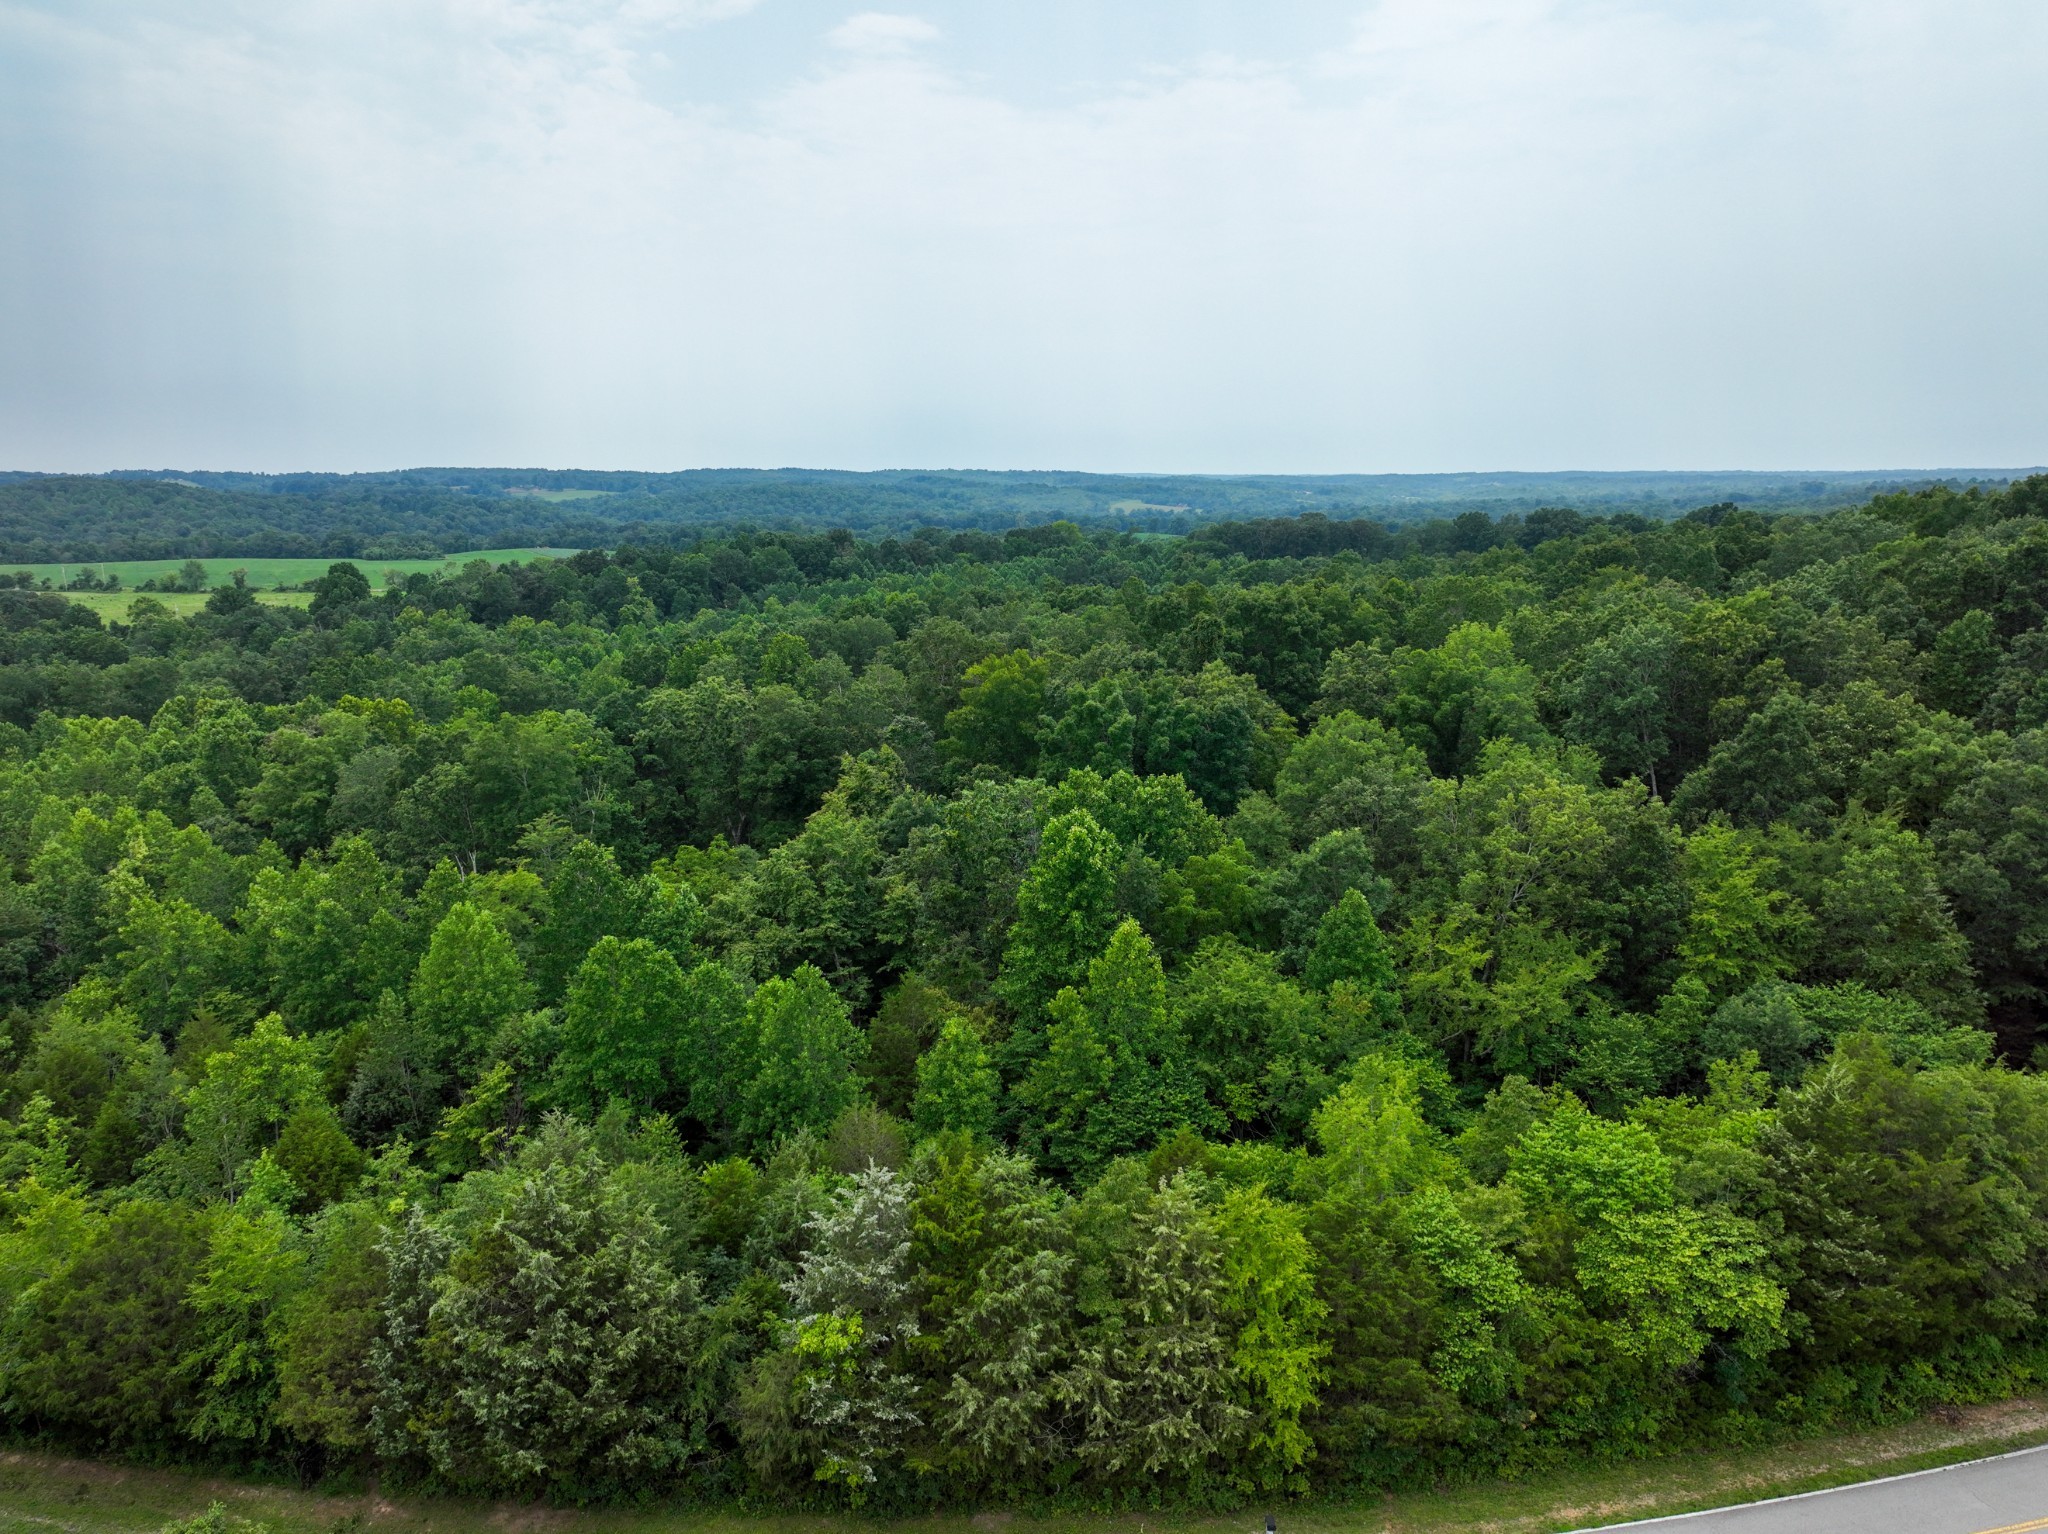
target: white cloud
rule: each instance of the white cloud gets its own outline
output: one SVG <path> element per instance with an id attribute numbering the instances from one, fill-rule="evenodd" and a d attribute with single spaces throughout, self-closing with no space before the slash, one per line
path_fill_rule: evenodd
<path id="1" fill-rule="evenodd" d="M 855 53 L 899 53 L 917 45 L 933 41 L 940 35 L 939 29 L 927 21 L 914 15 L 874 12 L 866 12 L 852 16 L 827 33 L 827 40 L 836 48 Z"/>
<path id="2" fill-rule="evenodd" d="M 687 28 L 735 18 L 755 9 L 762 0 L 467 0 L 458 8 L 470 20 L 487 27 L 495 25 L 528 28 L 552 26 L 615 28 Z"/>
<path id="3" fill-rule="evenodd" d="M 202 15 L 169 0 L 0 0 L 0 363 L 0 465 L 383 465 L 408 462 L 983 464 L 1223 469 L 1998 463 L 2048 458 L 2048 286 L 2039 282 L 2048 109 L 2033 83 L 2048 55 L 2048 12 L 2030 0 L 1382 0 L 1295 57 L 1169 56 L 1083 93 L 997 89 L 970 1 L 920 17 L 866 12 L 834 27 L 820 56 L 814 15 L 701 0 L 227 0 Z M 723 96 L 674 83 L 678 59 L 709 80 L 746 63 L 759 83 Z"/>

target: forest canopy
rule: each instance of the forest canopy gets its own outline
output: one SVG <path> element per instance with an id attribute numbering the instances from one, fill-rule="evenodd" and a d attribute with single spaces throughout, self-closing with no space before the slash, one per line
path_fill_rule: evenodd
<path id="1" fill-rule="evenodd" d="M 86 1449 L 570 1498 L 671 1494 L 903 1508 L 1046 1498 L 1114 1504 L 1360 1489 L 1809 1428 L 2029 1388 L 2048 1366 L 2048 476 L 1996 490 L 1931 487 L 1808 515 L 1716 503 L 1673 520 L 1549 508 L 1392 528 L 1319 516 L 1227 521 L 1173 537 L 1079 528 L 741 531 L 395 580 L 337 558 L 302 610 L 225 585 L 185 619 L 143 595 L 113 624 L 53 593 L 0 588 L 0 1402 L 15 1433 Z"/>

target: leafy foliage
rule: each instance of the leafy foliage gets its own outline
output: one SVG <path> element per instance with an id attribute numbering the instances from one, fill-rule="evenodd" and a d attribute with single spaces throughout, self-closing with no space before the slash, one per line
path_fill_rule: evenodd
<path id="1" fill-rule="evenodd" d="M 1785 1431 L 2038 1386 L 2048 1364 L 2048 685 L 2048 501 L 2035 481 L 2001 491 L 1930 489 L 1820 516 L 1715 505 L 1671 522 L 1558 508 L 1415 527 L 1294 519 L 1154 538 L 1057 526 L 907 536 L 752 533 L 385 581 L 333 553 L 307 611 L 266 606 L 231 581 L 182 621 L 145 596 L 113 627 L 37 590 L 0 590 L 0 1400 L 18 1430 L 86 1448 L 571 1499 L 744 1496 L 902 1512 L 973 1501 L 1200 1502 L 1367 1488 Z M 151 515 L 210 500 L 138 490 Z"/>

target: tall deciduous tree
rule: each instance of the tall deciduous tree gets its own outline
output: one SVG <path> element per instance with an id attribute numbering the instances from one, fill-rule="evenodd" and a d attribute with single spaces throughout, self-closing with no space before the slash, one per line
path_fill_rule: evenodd
<path id="1" fill-rule="evenodd" d="M 1651 620 L 1632 624 L 1586 647 L 1572 693 L 1572 735 L 1599 752 L 1612 776 L 1643 779 L 1653 795 L 1660 793 L 1659 769 L 1671 753 L 1672 697 L 1678 637 L 1668 624 Z"/>
<path id="2" fill-rule="evenodd" d="M 1047 662 L 1021 650 L 982 659 L 967 669 L 959 707 L 946 715 L 947 747 L 961 761 L 993 764 L 1020 776 L 1031 774 L 1038 762 L 1037 736 L 1046 698 Z"/>
<path id="3" fill-rule="evenodd" d="M 685 980 L 671 953 L 646 939 L 606 936 L 596 941 L 572 978 L 563 1010 L 561 1049 L 555 1061 L 556 1079 L 564 1100 L 593 1115 L 614 1097 L 645 1110 L 666 1096 L 668 1072 L 682 1038 L 682 1007 L 686 1000 Z"/>
<path id="4" fill-rule="evenodd" d="M 951 1130 L 986 1136 L 994 1127 L 1000 1083 L 990 1055 L 976 1030 L 964 1019 L 954 1015 L 943 1022 L 937 1042 L 916 1063 L 917 1088 L 913 1106 L 913 1123 L 920 1137 Z"/>
<path id="5" fill-rule="evenodd" d="M 1149 1146 L 1168 1128 L 1210 1123 L 1211 1115 L 1178 1027 L 1167 1011 L 1165 979 L 1153 946 L 1135 921 L 1126 920 L 1116 930 L 1101 956 L 1091 964 L 1084 991 L 1064 990 L 1054 1003 L 1046 1056 L 1034 1069 L 1022 1095 L 1037 1114 L 1037 1131 L 1052 1162 L 1078 1174 L 1097 1169 L 1112 1157 Z"/>
<path id="6" fill-rule="evenodd" d="M 761 1150 L 802 1129 L 824 1134 L 842 1110 L 862 1096 L 858 1070 L 867 1042 L 850 1021 L 845 1003 L 815 966 L 803 965 L 786 979 L 770 979 L 747 1002 L 746 1019 L 757 1052 L 754 1074 L 744 1087 L 738 1127 L 742 1141 Z"/>
<path id="7" fill-rule="evenodd" d="M 468 902 L 455 905 L 438 925 L 414 975 L 409 993 L 412 1018 L 434 1042 L 439 1060 L 457 1062 L 467 1069 L 481 1059 L 497 1029 L 533 1005 L 533 993 L 518 955 L 496 918 Z"/>
<path id="8" fill-rule="evenodd" d="M 632 938 L 640 936 L 644 918 L 641 888 L 621 873 L 612 850 L 578 837 L 555 863 L 548 875 L 545 914 L 533 942 L 533 980 L 538 999 L 544 1004 L 558 1004 L 584 958 L 603 937 Z"/>
<path id="9" fill-rule="evenodd" d="M 1044 828 L 1039 850 L 1017 893 L 1016 912 L 997 985 L 998 993 L 1025 1024 L 1024 1037 L 1043 1022 L 1046 1007 L 1061 988 L 1082 982 L 1090 962 L 1101 952 L 1117 922 L 1117 877 L 1123 849 L 1086 811 L 1075 810 L 1053 817 Z"/>

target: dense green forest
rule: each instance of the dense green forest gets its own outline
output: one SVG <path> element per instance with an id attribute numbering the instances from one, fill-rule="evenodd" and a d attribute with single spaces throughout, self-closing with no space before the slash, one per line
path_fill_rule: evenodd
<path id="1" fill-rule="evenodd" d="M 1311 517 L 1219 524 L 1180 538 L 1083 531 L 750 532 L 374 585 L 337 561 L 304 609 L 265 606 L 232 583 L 183 621 L 143 596 L 120 624 L 38 590 L 0 590 L 0 1408 L 16 1436 L 165 1459 L 550 1495 L 752 1497 L 887 1508 L 1053 1498 L 1109 1504 L 1345 1491 L 1791 1431 L 2025 1389 L 2048 1370 L 2048 601 L 2048 476 L 1992 492 L 1931 488 L 1828 514 L 1468 515 L 1407 532 Z"/>
<path id="2" fill-rule="evenodd" d="M 351 474 L 141 473 L 77 476 L 0 473 L 0 561 L 25 564 L 171 558 L 330 557 L 382 561 L 425 558 L 472 549 L 530 546 L 603 547 L 696 540 L 708 531 L 735 525 L 813 532 L 836 526 L 876 537 L 936 526 L 999 531 L 1063 519 L 1179 533 L 1216 522 L 1312 512 L 1395 524 L 1446 521 L 1462 513 L 1521 516 L 1560 503 L 1603 514 L 1629 513 L 1663 519 L 1700 504 L 1730 502 L 1756 509 L 1813 511 L 1856 504 L 1878 493 L 1931 484 L 1931 476 L 1906 474 L 1560 473 L 1268 476 L 1105 475 L 1068 472 L 701 470 L 666 473 L 470 468 Z M 2005 481 L 1984 470 L 1987 490 Z"/>

